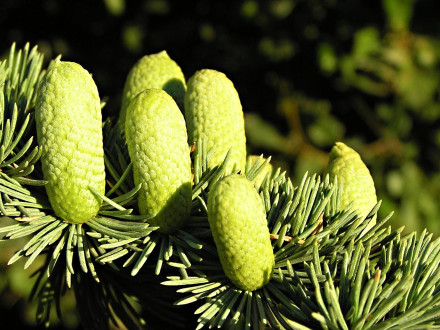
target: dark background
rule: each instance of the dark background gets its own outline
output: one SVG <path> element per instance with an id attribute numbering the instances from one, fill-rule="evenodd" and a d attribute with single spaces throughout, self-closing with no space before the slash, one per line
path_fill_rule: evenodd
<path id="1" fill-rule="evenodd" d="M 321 173 L 327 162 L 327 154 L 334 142 L 343 141 L 358 151 L 370 169 L 375 181 L 379 199 L 383 201 L 379 216 L 383 217 L 395 210 L 391 225 L 395 228 L 405 225 L 407 232 L 426 228 L 436 236 L 440 233 L 440 23 L 434 0 L 385 0 L 381 1 L 315 0 L 178 1 L 164 0 L 127 1 L 121 0 L 69 1 L 0 0 L 0 58 L 6 56 L 13 41 L 20 49 L 28 42 L 45 54 L 46 63 L 59 54 L 66 60 L 78 62 L 92 73 L 102 97 L 107 99 L 104 116 L 116 116 L 119 110 L 122 89 L 129 70 L 141 56 L 164 50 L 180 65 L 187 79 L 198 69 L 211 68 L 224 72 L 235 84 L 244 107 L 249 153 L 272 155 L 274 164 L 285 169 L 294 182 L 298 183 L 305 172 Z M 0 295 L 2 319 L 17 319 L 20 328 L 32 323 L 34 311 L 23 300 L 31 286 L 21 264 L 6 268 L 5 264 L 15 248 L 11 241 L 2 247 L 0 261 Z M 69 327 L 77 324 L 73 315 L 65 324 Z"/>

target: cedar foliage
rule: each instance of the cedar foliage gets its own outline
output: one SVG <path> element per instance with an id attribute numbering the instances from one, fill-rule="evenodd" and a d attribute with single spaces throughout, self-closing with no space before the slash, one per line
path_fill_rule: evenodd
<path id="1" fill-rule="evenodd" d="M 56 307 L 58 317 L 62 317 L 60 302 L 67 291 L 73 290 L 82 324 L 85 328 L 102 329 L 124 325 L 129 328 L 149 328 L 178 327 L 199 329 L 204 327 L 314 329 L 393 329 L 437 328 L 439 324 L 440 304 L 439 283 L 440 241 L 427 232 L 402 234 L 403 228 L 393 229 L 386 224 L 391 215 L 377 220 L 375 225 L 365 231 L 380 208 L 381 201 L 365 216 L 359 216 L 351 207 L 341 208 L 342 186 L 328 177 L 306 173 L 298 187 L 279 168 L 268 174 L 257 188 L 264 205 L 275 258 L 274 274 L 267 285 L 251 292 L 237 289 L 223 273 L 207 221 L 207 200 L 211 186 L 225 175 L 230 155 L 214 168 L 207 166 L 215 148 L 208 149 L 206 141 L 197 140 L 192 156 L 193 169 L 192 206 L 190 220 L 173 234 L 162 234 L 146 223 L 146 217 L 136 213 L 135 200 L 140 187 L 134 185 L 131 165 L 119 125 L 108 118 L 103 124 L 106 172 L 108 179 L 105 196 L 91 190 L 103 202 L 97 216 L 85 224 L 69 224 L 55 216 L 45 193 L 39 162 L 41 151 L 35 139 L 34 107 L 36 88 L 45 72 L 42 66 L 42 54 L 27 45 L 18 52 L 12 44 L 9 58 L 0 63 L 0 161 L 0 214 L 14 219 L 15 224 L 0 228 L 5 240 L 29 238 L 10 260 L 10 264 L 24 257 L 28 268 L 38 257 L 45 259 L 37 272 L 32 298 L 38 302 L 36 321 L 50 327 L 52 306 Z M 248 162 L 243 174 L 253 181 L 271 160 L 262 157 L 255 163 Z"/>

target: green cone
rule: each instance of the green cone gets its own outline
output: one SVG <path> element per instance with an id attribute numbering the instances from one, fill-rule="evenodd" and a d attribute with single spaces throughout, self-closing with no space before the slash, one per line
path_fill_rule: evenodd
<path id="1" fill-rule="evenodd" d="M 327 172 L 333 177 L 337 177 L 337 182 L 343 185 L 343 191 L 341 201 L 341 207 L 346 208 L 352 202 L 354 203 L 353 207 L 361 217 L 365 217 L 377 203 L 377 198 L 374 183 L 370 173 L 360 156 L 356 151 L 341 142 L 337 142 L 329 154 L 329 162 L 327 168 Z M 375 217 L 366 229 L 371 228 L 377 222 Z"/>
<path id="2" fill-rule="evenodd" d="M 90 74 L 78 64 L 70 62 L 57 61 L 50 66 L 38 92 L 35 114 L 38 142 L 42 149 L 41 161 L 44 179 L 48 181 L 46 189 L 52 208 L 59 217 L 71 223 L 84 223 L 96 215 L 102 203 L 87 188 L 92 187 L 101 194 L 105 194 L 105 176 L 101 111 L 100 100 L 97 88 Z"/>
<path id="3" fill-rule="evenodd" d="M 154 226 L 159 226 L 159 232 L 169 233 L 175 230 L 188 218 L 191 208 L 192 197 L 191 182 L 191 165 L 190 152 L 187 142 L 187 136 L 184 118 L 174 100 L 163 90 L 151 89 L 140 93 L 133 100 L 127 109 L 127 115 L 125 131 L 129 154 L 133 164 L 134 181 L 136 185 L 141 184 L 141 189 L 138 195 L 138 204 L 140 213 L 155 216 L 148 221 Z"/>
<path id="4" fill-rule="evenodd" d="M 253 185 L 246 177 L 236 174 L 232 174 L 217 182 L 209 193 L 208 200 L 208 219 L 223 269 L 227 277 L 240 289 L 252 291 L 262 287 L 269 281 L 273 273 L 274 261 L 273 249 L 270 240 L 270 235 L 267 223 L 265 210 L 261 199 Z"/>
<path id="5" fill-rule="evenodd" d="M 208 148 L 214 147 L 214 154 L 211 159 L 209 166 L 213 167 L 221 163 L 224 159 L 227 152 L 232 148 L 232 153 L 227 171 L 231 172 L 234 168 L 243 170 L 246 163 L 246 141 L 244 127 L 244 121 L 242 108 L 238 94 L 232 82 L 222 73 L 214 70 L 213 70 L 205 69 L 196 72 L 188 81 L 188 88 L 185 97 L 185 115 L 188 131 L 189 145 L 201 138 L 207 139 L 208 144 Z"/>
<path id="6" fill-rule="evenodd" d="M 147 89 L 162 89 L 172 96 L 179 107 L 183 110 L 184 95 L 186 90 L 186 82 L 182 70 L 175 61 L 170 58 L 166 51 L 161 52 L 144 56 L 133 66 L 128 75 L 125 83 L 122 98 L 122 104 L 119 118 L 121 128 L 125 130 L 125 122 L 126 110 L 131 100 L 139 93 Z"/>

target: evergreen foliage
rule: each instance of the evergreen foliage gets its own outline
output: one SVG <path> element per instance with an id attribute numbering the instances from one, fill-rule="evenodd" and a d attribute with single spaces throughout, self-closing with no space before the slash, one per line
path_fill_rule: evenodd
<path id="1" fill-rule="evenodd" d="M 149 217 L 138 214 L 136 200 L 139 189 L 134 183 L 131 163 L 119 124 L 107 119 L 103 124 L 107 184 L 105 194 L 89 189 L 103 202 L 97 216 L 84 224 L 70 224 L 54 214 L 45 192 L 39 159 L 42 152 L 35 139 L 34 105 L 38 84 L 44 74 L 42 56 L 36 48 L 17 51 L 13 45 L 8 59 L 0 63 L 0 214 L 15 220 L 16 224 L 0 228 L 5 240 L 29 238 L 10 260 L 10 264 L 23 257 L 27 259 L 25 269 L 39 257 L 45 260 L 37 273 L 32 299 L 38 300 L 37 321 L 49 327 L 52 306 L 56 307 L 58 317 L 62 318 L 60 302 L 67 290 L 73 290 L 81 320 L 85 328 L 104 329 L 123 325 L 130 329 L 175 327 L 200 329 L 205 327 L 306 329 L 405 329 L 436 328 L 440 327 L 440 239 L 433 240 L 427 231 L 402 235 L 403 228 L 394 230 L 386 223 L 392 215 L 376 220 L 381 201 L 377 203 L 367 215 L 359 215 L 351 206 L 342 207 L 341 198 L 344 187 L 329 177 L 306 173 L 298 187 L 279 168 L 267 173 L 262 182 L 255 186 L 264 206 L 275 260 L 273 276 L 265 286 L 253 291 L 240 290 L 224 275 L 207 220 L 207 200 L 212 186 L 229 172 L 230 152 L 219 165 L 212 167 L 209 162 L 216 148 L 208 148 L 207 140 L 198 140 L 192 148 L 191 155 L 193 170 L 191 218 L 175 233 L 161 233 L 147 223 Z M 253 181 L 271 160 L 262 156 L 255 162 L 249 161 L 241 174 Z"/>

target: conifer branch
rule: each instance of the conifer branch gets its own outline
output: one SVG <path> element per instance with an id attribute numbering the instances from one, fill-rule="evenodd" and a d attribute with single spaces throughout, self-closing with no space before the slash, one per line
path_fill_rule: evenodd
<path id="1" fill-rule="evenodd" d="M 74 292 L 82 322 L 94 330 L 122 325 L 131 328 L 141 328 L 155 324 L 172 327 L 219 328 L 354 329 L 403 329 L 438 328 L 440 323 L 440 239 L 433 240 L 429 232 L 402 234 L 403 228 L 393 229 L 386 224 L 390 216 L 376 220 L 381 201 L 364 214 L 358 214 L 355 203 L 343 206 L 344 187 L 339 178 L 306 173 L 297 187 L 280 168 L 267 170 L 271 159 L 260 156 L 247 162 L 241 174 L 254 184 L 264 206 L 274 260 L 273 273 L 268 283 L 252 291 L 241 290 L 225 275 L 208 220 L 208 197 L 216 183 L 229 174 L 232 156 L 229 152 L 217 166 L 208 166 L 215 153 L 204 138 L 189 147 L 192 163 L 192 200 L 190 216 L 184 224 L 173 232 L 164 234 L 148 223 L 156 214 L 141 215 L 137 206 L 137 199 L 141 186 L 134 183 L 133 168 L 119 122 L 108 119 L 103 123 L 104 141 L 104 157 L 107 185 L 104 193 L 90 187 L 93 197 L 102 202 L 98 213 L 86 222 L 75 224 L 56 216 L 46 193 L 40 162 L 42 151 L 36 140 L 34 109 L 38 85 L 45 74 L 42 54 L 28 45 L 17 51 L 13 43 L 8 58 L 0 63 L 0 215 L 10 217 L 16 222 L 12 225 L 0 228 L 3 240 L 28 238 L 10 260 L 9 265 L 25 257 L 25 269 L 41 256 L 46 259 L 38 272 L 31 298 L 38 301 L 37 322 L 49 326 L 51 309 L 53 305 L 61 319 L 61 298 L 70 288 Z M 195 314 L 195 325 L 187 314 Z"/>

